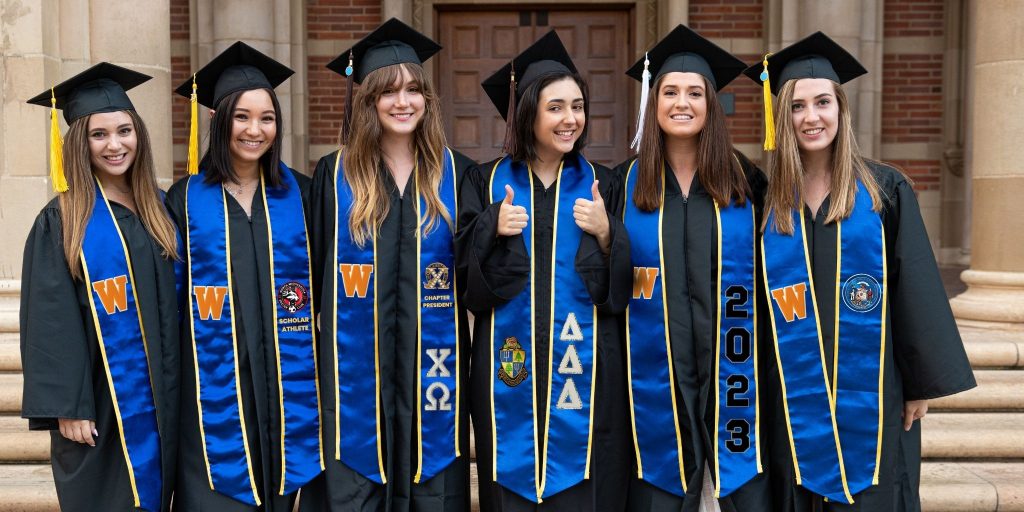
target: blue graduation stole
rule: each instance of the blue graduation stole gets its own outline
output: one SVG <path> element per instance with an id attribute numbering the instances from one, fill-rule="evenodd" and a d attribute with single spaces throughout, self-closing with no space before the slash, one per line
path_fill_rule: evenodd
<path id="1" fill-rule="evenodd" d="M 335 165 L 335 245 L 333 281 L 336 298 L 333 307 L 335 402 L 335 457 L 363 476 L 382 485 L 387 482 L 383 460 L 380 418 L 380 380 L 377 297 L 376 292 L 376 239 L 360 249 L 352 240 L 347 216 L 353 201 L 351 189 L 344 179 L 343 158 L 339 150 Z M 416 209 L 420 224 L 417 248 L 421 280 L 418 284 L 417 373 L 417 430 L 418 434 L 416 483 L 428 480 L 449 466 L 458 456 L 459 379 L 457 299 L 454 280 L 454 229 L 442 220 L 431 230 L 427 231 L 422 212 L 426 212 L 426 204 L 420 194 L 418 175 L 413 173 Z M 438 195 L 454 222 L 457 216 L 456 179 L 453 153 L 445 147 Z M 373 368 L 374 379 L 367 378 L 368 368 Z"/>
<path id="2" fill-rule="evenodd" d="M 491 403 L 493 431 L 493 480 L 528 500 L 539 502 L 588 478 L 592 438 L 593 385 L 596 366 L 597 314 L 584 283 L 574 269 L 575 256 L 583 231 L 574 224 L 573 205 L 577 198 L 588 197 L 596 175 L 593 167 L 581 156 L 564 160 L 558 172 L 554 224 L 550 307 L 551 324 L 537 327 L 534 300 L 536 255 L 532 252 L 534 235 L 531 223 L 522 231 L 527 251 L 531 256 L 531 284 L 508 303 L 493 310 L 491 330 Z M 501 201 L 506 183 L 514 189 L 516 200 L 528 204 L 529 216 L 533 219 L 533 174 L 528 166 L 505 157 L 495 164 L 490 183 L 490 201 Z M 536 375 L 535 336 L 539 329 L 547 330 L 550 342 L 548 367 L 548 397 L 539 397 L 531 375 Z M 537 438 L 539 427 L 535 413 L 538 400 L 546 400 L 547 419 L 541 440 Z M 542 461 L 539 455 L 539 445 L 543 442 L 546 449 Z"/>
<path id="3" fill-rule="evenodd" d="M 629 232 L 658 235 L 632 237 L 631 255 L 634 266 L 634 290 L 626 315 L 627 364 L 638 477 L 668 492 L 681 496 L 687 491 L 671 344 L 668 328 L 667 289 L 663 286 L 666 270 L 663 255 L 663 203 L 656 212 L 647 212 L 638 208 L 632 199 L 638 178 L 637 161 L 633 161 L 627 174 L 623 220 Z M 716 496 L 727 496 L 761 472 L 758 437 L 754 247 L 754 210 L 749 200 L 745 205 L 715 206 L 717 225 L 717 290 L 718 304 L 716 321 L 714 469 Z M 665 174 L 662 170 L 662 191 L 665 186 Z"/>
<path id="4" fill-rule="evenodd" d="M 261 500 L 253 478 L 252 464 L 238 379 L 239 364 L 236 352 L 235 308 L 230 267 L 230 233 L 225 193 L 220 183 L 206 183 L 201 176 L 187 178 L 186 195 L 187 248 L 189 256 L 188 280 L 190 320 L 198 388 L 199 421 L 210 488 L 244 503 L 259 506 Z M 279 390 L 281 462 L 279 495 L 290 494 L 323 471 L 317 378 L 310 286 L 310 264 L 302 199 L 298 184 L 290 170 L 282 164 L 280 168 L 282 187 L 268 188 L 261 173 L 261 188 L 266 206 L 272 287 L 266 291 L 274 301 L 274 337 Z"/>
<path id="5" fill-rule="evenodd" d="M 87 224 L 82 246 L 81 258 L 84 280 L 89 288 L 89 303 L 113 404 L 119 436 L 123 450 L 135 507 L 155 512 L 161 509 L 162 478 L 160 441 L 148 359 L 147 342 L 138 303 L 129 251 L 101 186 L 97 180 L 93 211 Z"/>
<path id="6" fill-rule="evenodd" d="M 871 210 L 871 197 L 858 180 L 854 209 L 849 217 L 837 223 L 837 264 L 834 372 L 831 378 L 827 375 L 823 345 L 809 257 L 806 246 L 804 216 L 800 210 L 793 210 L 794 235 L 783 235 L 771 228 L 773 211 L 769 215 L 762 241 L 764 273 L 776 343 L 776 355 L 783 383 L 783 396 L 797 483 L 815 493 L 837 502 L 853 503 L 852 495 L 878 483 L 883 413 L 881 387 L 883 377 L 884 328 L 887 305 L 884 229 L 878 214 Z"/>

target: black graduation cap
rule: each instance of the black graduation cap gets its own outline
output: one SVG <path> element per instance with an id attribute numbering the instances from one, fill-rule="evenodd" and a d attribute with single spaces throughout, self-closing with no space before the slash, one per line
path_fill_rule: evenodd
<path id="1" fill-rule="evenodd" d="M 694 72 L 706 77 L 717 92 L 742 73 L 746 66 L 744 62 L 688 27 L 680 24 L 652 48 L 625 73 L 635 80 L 642 81 L 644 69 L 648 69 L 653 77 L 651 84 L 663 75 L 670 72 Z"/>
<path id="2" fill-rule="evenodd" d="M 765 70 L 762 62 L 745 69 L 744 74 L 756 82 L 761 83 L 771 77 L 771 94 L 777 94 L 781 86 L 789 80 L 805 78 L 824 78 L 843 84 L 868 72 L 853 56 L 837 43 L 822 32 L 818 31 L 799 41 L 773 54 L 767 55 L 767 75 L 763 74 Z"/>
<path id="3" fill-rule="evenodd" d="M 114 112 L 135 109 L 127 95 L 127 91 L 153 78 L 129 69 L 105 62 L 101 62 L 28 100 L 28 103 L 48 107 L 52 106 L 63 111 L 64 120 L 69 124 L 82 117 L 95 113 Z"/>
<path id="4" fill-rule="evenodd" d="M 351 48 L 342 53 L 327 65 L 329 69 L 343 76 L 351 76 L 355 83 L 361 84 L 368 74 L 378 69 L 392 65 L 406 63 L 422 64 L 442 49 L 439 44 L 395 18 L 391 18 L 362 39 Z"/>
<path id="5" fill-rule="evenodd" d="M 753 65 L 744 70 L 744 74 L 756 82 L 763 84 L 765 132 L 764 150 L 770 151 L 775 149 L 774 115 L 771 102 L 771 95 L 776 95 L 783 84 L 791 80 L 805 78 L 824 78 L 842 84 L 867 73 L 866 69 L 848 52 L 837 43 L 822 32 L 818 31 L 797 42 L 792 44 L 773 54 L 767 54 L 761 63 Z"/>
<path id="6" fill-rule="evenodd" d="M 503 151 L 508 154 L 516 153 L 515 127 L 514 123 L 516 102 L 526 88 L 542 76 L 552 73 L 577 73 L 577 69 L 557 33 L 552 29 L 519 54 L 510 62 L 486 79 L 481 84 L 489 98 L 506 121 L 506 132 Z"/>
<path id="7" fill-rule="evenodd" d="M 29 104 L 51 107 L 50 118 L 50 140 L 49 157 L 51 185 L 56 193 L 66 192 L 69 188 L 63 169 L 63 141 L 61 137 L 57 113 L 58 109 L 62 110 L 64 118 L 68 124 L 89 114 L 136 110 L 125 92 L 147 81 L 152 78 L 147 75 L 105 62 L 101 62 L 28 100 Z"/>
<path id="8" fill-rule="evenodd" d="M 293 70 L 243 42 L 238 41 L 226 49 L 174 90 L 183 97 L 191 97 L 193 78 L 197 86 L 196 91 L 198 103 L 212 109 L 225 97 L 233 92 L 257 89 L 274 89 L 294 74 Z"/>

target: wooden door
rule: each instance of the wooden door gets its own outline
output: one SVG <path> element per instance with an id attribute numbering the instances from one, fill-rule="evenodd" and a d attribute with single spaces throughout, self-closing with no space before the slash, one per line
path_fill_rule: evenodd
<path id="1" fill-rule="evenodd" d="M 500 155 L 506 125 L 480 86 L 480 82 L 552 28 L 556 30 L 588 85 L 590 102 L 589 143 L 584 153 L 592 161 L 613 166 L 627 157 L 629 135 L 635 114 L 631 80 L 623 74 L 632 62 L 630 11 L 626 10 L 509 10 L 443 11 L 439 12 L 439 42 L 444 48 L 437 58 L 435 79 L 441 98 L 447 138 L 451 146 L 478 161 L 488 161 Z"/>

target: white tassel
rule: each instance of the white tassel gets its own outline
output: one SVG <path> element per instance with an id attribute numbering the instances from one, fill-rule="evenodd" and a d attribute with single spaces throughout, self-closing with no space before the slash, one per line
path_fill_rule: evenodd
<path id="1" fill-rule="evenodd" d="M 645 120 L 645 113 L 649 95 L 651 75 L 649 68 L 649 58 L 645 52 L 644 70 L 642 74 L 642 85 L 638 116 L 637 127 L 636 133 L 630 147 L 635 151 L 639 151 L 641 141 L 643 134 L 643 128 Z"/>

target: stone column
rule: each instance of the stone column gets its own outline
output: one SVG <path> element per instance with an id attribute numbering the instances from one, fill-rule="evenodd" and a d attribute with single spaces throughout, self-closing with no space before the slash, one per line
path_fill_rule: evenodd
<path id="1" fill-rule="evenodd" d="M 970 75 L 973 86 L 973 124 L 969 136 L 971 141 L 972 221 L 971 268 L 961 275 L 969 290 L 951 301 L 954 313 L 961 321 L 1013 323 L 1024 327 L 1024 229 L 1020 228 L 1024 212 L 1024 167 L 1019 158 L 1020 134 L 1024 132 L 1024 96 L 1020 88 L 1020 77 L 1024 76 L 1024 3 L 1014 0 L 981 0 L 971 3 L 974 40 L 974 65 Z"/>

